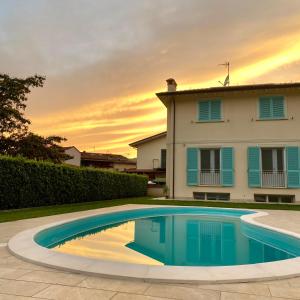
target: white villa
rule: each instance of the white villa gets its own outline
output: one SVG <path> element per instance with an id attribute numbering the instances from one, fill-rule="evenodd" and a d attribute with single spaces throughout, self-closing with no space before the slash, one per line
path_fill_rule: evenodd
<path id="1" fill-rule="evenodd" d="M 161 132 L 161 133 L 139 140 L 129 144 L 132 147 L 137 149 L 137 169 L 133 170 L 126 171 L 128 172 L 135 173 L 148 176 L 149 180 L 160 184 L 161 191 L 156 192 L 154 196 L 163 196 L 163 186 L 166 181 L 166 147 L 167 149 L 166 140 L 167 132 Z M 148 191 L 149 194 L 149 188 Z"/>
<path id="2" fill-rule="evenodd" d="M 158 134 L 157 134 L 129 144 L 132 148 L 133 147 L 137 149 L 137 170 L 149 170 L 162 169 L 166 169 L 166 140 L 167 132 L 163 132 Z"/>
<path id="3" fill-rule="evenodd" d="M 177 91 L 175 79 L 168 79 L 168 92 L 157 93 L 158 97 L 167 108 L 167 131 L 166 142 L 167 146 L 166 177 L 170 198 L 188 199 L 246 201 L 287 203 L 300 202 L 300 83 L 246 85 Z M 142 160 L 147 160 L 149 155 L 142 155 L 138 148 L 138 167 L 151 163 Z"/>

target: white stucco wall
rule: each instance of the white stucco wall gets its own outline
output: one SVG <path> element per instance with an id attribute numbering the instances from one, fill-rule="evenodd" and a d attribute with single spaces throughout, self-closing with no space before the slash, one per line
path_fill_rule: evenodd
<path id="1" fill-rule="evenodd" d="M 209 95 L 201 95 L 193 94 L 176 96 L 176 111 L 175 150 L 175 198 L 192 198 L 194 191 L 209 192 L 230 192 L 232 201 L 252 201 L 254 197 L 254 193 L 273 194 L 287 194 L 296 196 L 296 201 L 300 202 L 300 189 L 273 188 L 271 189 L 260 188 L 254 189 L 248 187 L 247 162 L 247 149 L 249 146 L 272 147 L 285 147 L 291 145 L 300 146 L 300 93 L 291 92 L 279 90 L 273 90 L 272 95 L 282 95 L 286 96 L 287 111 L 288 120 L 258 121 L 258 102 L 259 96 L 268 95 L 269 91 L 241 93 L 233 93 Z M 205 186 L 191 187 L 186 185 L 186 149 L 189 147 L 204 148 L 209 147 L 225 147 L 223 146 L 233 147 L 235 155 L 235 186 L 229 188 L 221 187 Z M 213 123 L 201 123 L 197 122 L 197 105 L 199 100 L 212 99 L 222 99 L 224 121 Z M 171 101 L 168 105 L 168 123 L 167 146 L 168 151 L 167 164 L 167 183 L 171 191 L 172 188 L 172 150 L 173 122 L 172 118 L 173 108 Z"/>
<path id="2" fill-rule="evenodd" d="M 65 161 L 65 163 L 70 165 L 79 166 L 81 165 L 81 153 L 74 147 L 68 149 L 67 150 L 66 148 L 65 153 L 73 157 L 72 159 L 68 160 Z"/>
<path id="3" fill-rule="evenodd" d="M 161 149 L 166 149 L 166 136 L 163 136 L 146 142 L 137 146 L 137 169 L 147 169 L 160 168 L 161 164 Z"/>
<path id="4" fill-rule="evenodd" d="M 136 165 L 134 164 L 117 163 L 116 163 L 114 163 L 114 167 L 113 168 L 118 171 L 123 171 L 127 169 L 135 169 L 136 167 Z"/>

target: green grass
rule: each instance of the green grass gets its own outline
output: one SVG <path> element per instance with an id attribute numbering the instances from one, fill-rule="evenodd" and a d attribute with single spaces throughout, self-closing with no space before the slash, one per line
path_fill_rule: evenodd
<path id="1" fill-rule="evenodd" d="M 256 203 L 244 203 L 222 202 L 201 201 L 167 200 L 154 200 L 148 197 L 144 197 L 140 198 L 132 198 L 91 202 L 61 205 L 38 207 L 12 210 L 0 211 L 0 223 L 3 222 L 13 221 L 23 219 L 33 218 L 53 215 L 94 209 L 128 204 L 140 204 L 163 205 L 173 205 L 196 206 L 219 207 L 250 209 L 259 209 L 282 210 L 289 210 L 300 211 L 300 205 L 278 204 Z"/>

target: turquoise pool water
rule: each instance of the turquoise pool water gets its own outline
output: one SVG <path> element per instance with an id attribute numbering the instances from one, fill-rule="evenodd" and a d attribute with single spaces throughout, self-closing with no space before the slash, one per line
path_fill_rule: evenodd
<path id="1" fill-rule="evenodd" d="M 287 235 L 242 222 L 240 216 L 254 212 L 243 210 L 236 210 L 183 207 L 162 207 L 158 208 L 143 209 L 118 212 L 81 219 L 50 228 L 39 233 L 35 237 L 35 241 L 41 245 L 59 252 L 88 257 L 133 263 L 157 265 L 196 266 L 218 266 L 251 264 L 289 259 L 300 255 L 300 240 Z"/>

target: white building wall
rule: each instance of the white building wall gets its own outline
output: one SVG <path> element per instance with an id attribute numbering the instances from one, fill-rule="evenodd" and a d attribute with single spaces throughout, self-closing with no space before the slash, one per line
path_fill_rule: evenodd
<path id="1" fill-rule="evenodd" d="M 70 165 L 79 166 L 81 165 L 81 153 L 74 147 L 71 148 L 65 150 L 66 155 L 67 154 L 73 157 L 74 158 L 65 161 L 65 163 Z"/>
<path id="2" fill-rule="evenodd" d="M 277 91 L 273 90 L 272 94 L 286 96 L 287 110 L 287 120 L 258 121 L 258 102 L 259 96 L 266 95 L 271 91 L 244 93 L 233 93 L 209 95 L 205 95 L 189 94 L 176 96 L 175 153 L 175 195 L 172 194 L 172 150 L 173 146 L 172 141 L 173 131 L 172 108 L 171 99 L 169 100 L 168 109 L 168 130 L 167 147 L 168 151 L 167 170 L 167 184 L 171 192 L 171 196 L 175 196 L 175 198 L 192 198 L 194 191 L 209 192 L 230 192 L 232 201 L 253 201 L 254 193 L 261 194 L 287 194 L 296 196 L 296 201 L 300 202 L 300 189 L 273 188 L 271 189 L 259 188 L 256 189 L 248 187 L 247 161 L 247 150 L 248 146 L 273 147 L 287 146 L 291 145 L 300 146 L 300 101 L 300 94 L 279 90 Z M 186 185 L 186 149 L 189 147 L 203 148 L 212 147 L 221 147 L 224 146 L 233 147 L 235 155 L 235 186 L 230 188 L 222 187 L 204 186 L 192 187 Z M 217 99 L 222 99 L 224 120 L 221 122 L 201 123 L 197 122 L 198 105 L 198 101 L 208 99 Z"/>
<path id="3" fill-rule="evenodd" d="M 134 164 L 118 163 L 114 163 L 114 164 L 113 168 L 118 171 L 123 171 L 129 169 L 135 169 L 136 167 L 136 165 Z"/>
<path id="4" fill-rule="evenodd" d="M 160 168 L 161 164 L 161 149 L 166 149 L 166 136 L 163 136 L 146 142 L 137 146 L 137 169 L 147 169 Z"/>

